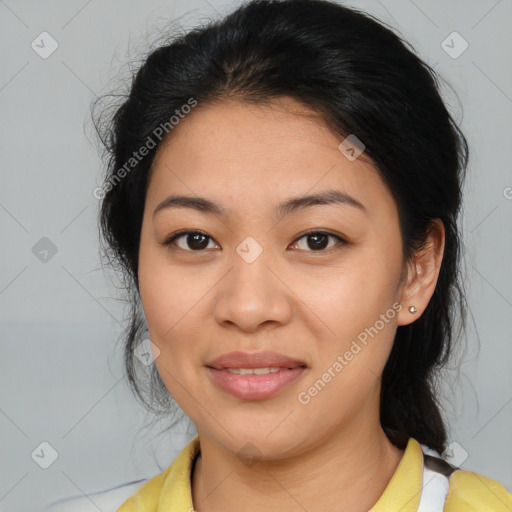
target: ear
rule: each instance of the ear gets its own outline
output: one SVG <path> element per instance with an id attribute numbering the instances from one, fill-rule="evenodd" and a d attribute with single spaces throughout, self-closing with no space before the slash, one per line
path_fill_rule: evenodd
<path id="1" fill-rule="evenodd" d="M 415 253 L 411 261 L 408 265 L 406 281 L 402 289 L 400 300 L 402 308 L 398 315 L 397 325 L 407 325 L 419 318 L 427 306 L 434 292 L 437 282 L 444 252 L 445 240 L 445 230 L 444 225 L 440 219 L 434 219 L 432 223 L 426 240 L 424 246 Z M 413 305 L 418 312 L 412 313 L 408 310 Z"/>

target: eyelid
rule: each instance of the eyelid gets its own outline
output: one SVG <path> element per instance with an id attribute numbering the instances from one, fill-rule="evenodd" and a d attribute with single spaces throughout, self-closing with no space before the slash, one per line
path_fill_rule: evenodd
<path id="1" fill-rule="evenodd" d="M 300 240 L 308 235 L 321 234 L 329 236 L 338 240 L 338 244 L 344 245 L 348 243 L 346 239 L 343 236 L 321 228 L 314 228 L 300 234 L 295 238 L 291 245 L 295 245 Z M 201 234 L 212 240 L 219 245 L 210 235 L 200 230 L 194 229 L 195 230 L 185 229 L 176 232 L 168 236 L 164 241 L 159 243 L 160 245 L 167 246 L 171 245 L 175 240 L 181 236 L 189 234 Z M 316 251 L 311 250 L 304 252 L 319 253 L 328 253 L 337 246 L 334 246 L 329 249 Z M 201 250 L 196 251 L 185 249 L 178 247 L 186 252 L 195 253 L 202 253 L 207 251 Z"/>
<path id="2" fill-rule="evenodd" d="M 201 234 L 210 239 L 214 241 L 213 237 L 202 231 L 197 229 L 185 229 L 176 232 L 168 236 L 163 242 L 159 242 L 160 245 L 167 246 L 171 245 L 174 241 L 176 239 L 183 235 L 192 234 Z M 186 252 L 195 252 L 199 253 L 205 251 L 193 251 L 189 250 Z M 182 248 L 177 248 L 180 249 Z"/>
<path id="3" fill-rule="evenodd" d="M 337 246 L 342 245 L 342 246 L 348 244 L 348 242 L 342 235 L 320 228 L 314 228 L 302 233 L 295 238 L 291 245 L 297 244 L 300 240 L 308 235 L 318 234 L 323 235 L 329 236 L 338 240 L 338 243 L 332 247 L 328 249 L 316 251 L 313 250 L 305 251 L 306 252 L 322 254 L 328 253 L 337 248 Z"/>

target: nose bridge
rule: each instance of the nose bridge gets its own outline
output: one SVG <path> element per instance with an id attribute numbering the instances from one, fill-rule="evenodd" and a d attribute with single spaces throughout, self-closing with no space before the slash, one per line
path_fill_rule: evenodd
<path id="1" fill-rule="evenodd" d="M 234 259 L 233 260 L 232 285 L 237 287 L 236 293 L 244 292 L 245 286 L 247 293 L 256 294 L 258 299 L 263 298 L 268 292 L 274 286 L 272 282 L 275 278 L 268 267 L 272 267 L 272 259 L 275 263 L 275 256 L 267 245 L 263 247 L 263 236 L 259 237 L 261 244 L 254 236 L 247 236 L 235 249 Z"/>
<path id="2" fill-rule="evenodd" d="M 284 321 L 289 313 L 289 303 L 286 293 L 286 287 L 276 276 L 278 272 L 277 265 L 271 263 L 277 261 L 272 250 L 265 248 L 253 236 L 248 236 L 236 247 L 233 256 L 232 268 L 221 285 L 219 296 L 215 306 L 215 313 L 218 321 L 229 321 L 247 329 L 255 329 L 259 324 L 270 320 L 279 321 Z"/>

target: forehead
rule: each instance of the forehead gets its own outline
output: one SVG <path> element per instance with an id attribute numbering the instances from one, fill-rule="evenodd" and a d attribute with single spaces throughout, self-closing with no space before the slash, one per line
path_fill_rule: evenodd
<path id="1" fill-rule="evenodd" d="M 260 105 L 229 101 L 218 104 L 199 105 L 175 127 L 168 138 L 161 144 L 154 159 L 148 194 L 148 202 L 154 202 L 171 193 L 186 193 L 238 202 L 240 206 L 256 203 L 276 203 L 287 197 L 334 188 L 356 197 L 370 209 L 377 199 L 392 201 L 378 171 L 364 154 L 352 162 L 337 148 L 343 139 L 327 127 L 318 114 L 290 98 L 282 98 L 270 104 Z"/>

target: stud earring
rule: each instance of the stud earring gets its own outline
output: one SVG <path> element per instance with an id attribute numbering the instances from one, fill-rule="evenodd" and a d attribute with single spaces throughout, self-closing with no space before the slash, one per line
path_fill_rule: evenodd
<path id="1" fill-rule="evenodd" d="M 414 306 L 410 306 L 408 309 L 411 314 L 413 314 L 417 312 L 417 308 Z"/>

